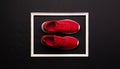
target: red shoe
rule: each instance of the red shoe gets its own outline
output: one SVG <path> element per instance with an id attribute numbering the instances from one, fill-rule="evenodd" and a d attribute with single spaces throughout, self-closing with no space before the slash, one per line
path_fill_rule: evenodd
<path id="1" fill-rule="evenodd" d="M 52 47 L 57 48 L 63 50 L 71 50 L 77 47 L 79 43 L 79 40 L 73 37 L 69 36 L 61 37 L 63 36 L 49 35 L 45 35 L 41 38 L 41 42 L 45 45 L 49 47 Z"/>
<path id="2" fill-rule="evenodd" d="M 48 31 L 48 33 L 53 32 L 53 33 L 56 32 L 61 32 L 67 34 L 72 34 L 78 32 L 80 30 L 80 26 L 79 23 L 76 22 L 72 20 L 68 19 L 63 19 L 65 20 L 55 20 L 47 21 L 42 24 L 42 30 L 47 33 Z"/>

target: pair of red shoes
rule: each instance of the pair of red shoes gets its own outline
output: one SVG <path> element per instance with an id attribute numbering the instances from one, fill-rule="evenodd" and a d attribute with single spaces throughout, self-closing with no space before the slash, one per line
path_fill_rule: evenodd
<path id="1" fill-rule="evenodd" d="M 60 32 L 66 34 L 72 34 L 78 32 L 80 30 L 80 26 L 79 23 L 78 23 L 75 21 L 69 19 L 65 19 L 63 20 L 55 20 L 47 21 L 42 24 L 42 30 L 47 33 L 53 33 Z M 42 35 L 41 42 L 45 45 L 51 47 L 57 48 L 63 50 L 69 50 L 73 49 L 77 47 L 79 43 L 79 40 L 77 38 L 69 36 L 66 36 L 62 37 L 64 36 L 50 35 L 44 35 L 43 37 Z"/>

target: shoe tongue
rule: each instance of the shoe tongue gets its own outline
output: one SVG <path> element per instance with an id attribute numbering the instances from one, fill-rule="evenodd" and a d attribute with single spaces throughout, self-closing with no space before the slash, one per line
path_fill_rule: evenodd
<path id="1" fill-rule="evenodd" d="M 57 46 L 62 45 L 60 44 L 64 42 L 63 41 L 62 37 L 58 36 L 54 36 L 54 45 Z"/>
<path id="2" fill-rule="evenodd" d="M 64 26 L 63 23 L 62 23 L 58 21 L 57 20 L 55 28 L 57 33 L 57 31 L 60 32 L 64 32 L 65 28 L 65 24 Z"/>
<path id="3" fill-rule="evenodd" d="M 66 28 L 66 24 L 60 21 L 56 20 L 53 20 L 49 22 L 55 22 L 55 26 L 54 29 L 55 27 L 55 32 L 64 32 Z"/>

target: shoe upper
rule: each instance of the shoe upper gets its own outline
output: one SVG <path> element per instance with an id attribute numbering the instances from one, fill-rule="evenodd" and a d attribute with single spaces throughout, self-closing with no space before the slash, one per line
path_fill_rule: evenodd
<path id="1" fill-rule="evenodd" d="M 65 37 L 53 35 L 46 35 L 42 37 L 42 43 L 46 45 L 46 46 L 58 48 L 64 50 L 70 50 L 76 48 L 78 44 L 78 39 L 75 38 L 70 36 L 65 36 Z"/>
<path id="2" fill-rule="evenodd" d="M 65 19 L 63 20 L 53 20 L 44 22 L 43 29 L 48 32 L 57 32 L 70 33 L 74 33 L 78 31 L 79 29 L 80 31 L 80 25 L 76 22 L 72 20 Z"/>

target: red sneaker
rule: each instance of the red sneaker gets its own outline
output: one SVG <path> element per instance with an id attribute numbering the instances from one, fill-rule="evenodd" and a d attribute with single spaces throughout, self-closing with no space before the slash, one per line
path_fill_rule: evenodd
<path id="1" fill-rule="evenodd" d="M 77 47 L 79 43 L 79 40 L 73 37 L 69 36 L 61 37 L 63 36 L 49 35 L 44 35 L 41 39 L 42 44 L 47 45 L 45 46 L 57 48 L 63 50 L 71 50 Z"/>
<path id="2" fill-rule="evenodd" d="M 61 32 L 67 34 L 72 34 L 78 32 L 80 30 L 80 26 L 79 23 L 76 22 L 72 20 L 68 19 L 63 19 L 65 20 L 55 20 L 47 21 L 42 24 L 42 30 L 47 33 L 48 31 L 48 33 L 53 32 L 53 33 L 56 32 Z"/>

